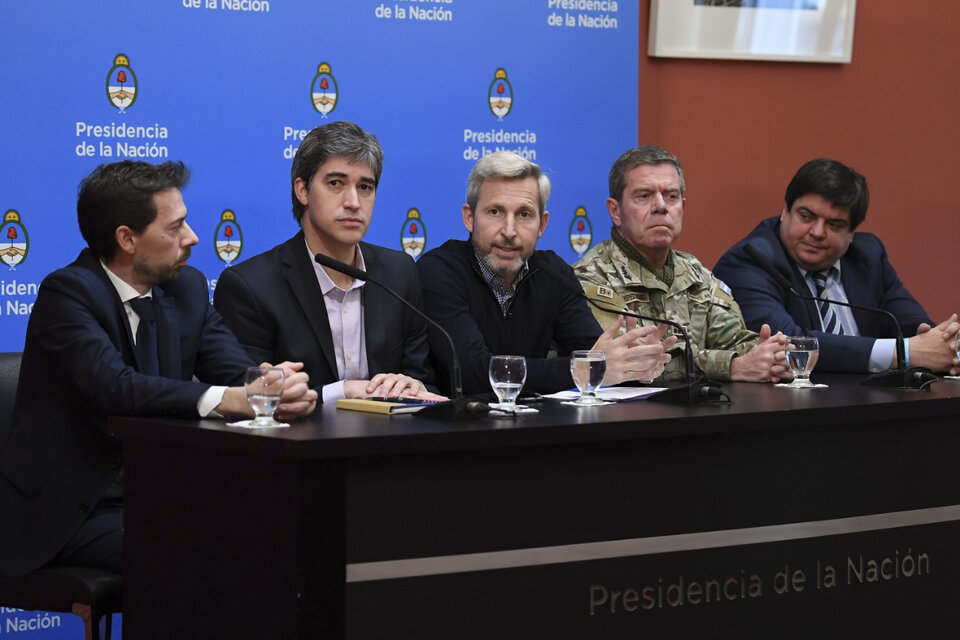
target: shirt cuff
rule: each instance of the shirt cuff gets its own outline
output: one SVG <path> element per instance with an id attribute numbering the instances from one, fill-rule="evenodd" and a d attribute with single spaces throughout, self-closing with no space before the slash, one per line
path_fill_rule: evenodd
<path id="1" fill-rule="evenodd" d="M 888 338 L 884 339 L 876 339 L 870 354 L 869 367 L 869 373 L 875 373 L 892 369 L 891 364 L 893 361 L 896 343 L 896 339 Z"/>
<path id="2" fill-rule="evenodd" d="M 223 396 L 227 388 L 226 386 L 211 386 L 200 398 L 197 404 L 199 416 L 203 418 L 208 417 L 223 417 L 213 410 L 222 402 Z"/>
<path id="3" fill-rule="evenodd" d="M 735 350 L 706 349 L 698 352 L 695 358 L 695 365 L 701 369 L 706 377 L 713 380 L 723 381 L 727 381 L 731 380 L 731 364 L 734 357 L 739 355 Z M 685 354 L 681 351 L 679 358 L 685 358 Z M 687 374 L 683 366 L 679 370 Z"/>
<path id="4" fill-rule="evenodd" d="M 337 400 L 345 398 L 344 389 L 344 381 L 341 380 L 337 382 L 328 384 L 322 387 L 322 399 L 323 403 L 334 402 Z"/>

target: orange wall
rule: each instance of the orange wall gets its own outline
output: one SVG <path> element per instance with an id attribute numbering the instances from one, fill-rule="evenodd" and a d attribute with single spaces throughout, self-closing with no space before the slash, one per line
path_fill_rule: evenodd
<path id="1" fill-rule="evenodd" d="M 960 51 L 955 30 L 960 22 L 960 3 L 937 0 L 861 0 L 857 3 L 852 64 L 825 64 L 653 58 L 647 56 L 649 0 L 640 0 L 639 142 L 658 144 L 675 153 L 684 165 L 687 187 L 684 232 L 676 247 L 692 252 L 710 267 L 730 245 L 747 234 L 760 218 L 780 213 L 784 190 L 796 169 L 807 160 L 825 155 L 849 164 L 867 177 L 871 193 L 871 207 L 861 228 L 881 236 L 899 275 L 937 323 L 960 308 L 960 218 L 955 190 L 960 182 L 957 155 L 960 151 Z"/>

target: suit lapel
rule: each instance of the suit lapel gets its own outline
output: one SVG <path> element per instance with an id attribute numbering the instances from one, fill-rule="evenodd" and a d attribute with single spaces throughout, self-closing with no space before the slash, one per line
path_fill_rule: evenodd
<path id="1" fill-rule="evenodd" d="M 329 322 L 323 296 L 317 278 L 316 272 L 310 259 L 302 231 L 282 245 L 281 258 L 285 277 L 298 303 L 303 310 L 320 347 L 323 357 L 329 368 L 331 379 L 336 380 L 339 376 Z"/>
<path id="2" fill-rule="evenodd" d="M 777 264 L 786 264 L 788 269 L 790 282 L 795 290 L 802 295 L 811 296 L 813 295 L 804 277 L 797 266 L 789 256 L 783 246 L 780 236 L 780 223 L 779 218 L 773 226 L 772 232 L 775 239 L 774 250 L 777 254 Z M 817 304 L 811 300 L 795 298 L 790 292 L 785 292 L 788 298 L 793 298 L 801 304 L 807 315 L 806 328 L 813 330 L 820 330 L 822 325 Z M 788 302 L 788 310 L 792 305 Z"/>
<path id="3" fill-rule="evenodd" d="M 105 306 L 104 308 L 112 308 L 113 334 L 112 338 L 116 346 L 121 352 L 125 363 L 134 368 L 137 366 L 134 341 L 126 310 L 115 288 L 98 259 L 93 256 L 89 249 L 84 249 L 75 262 L 86 269 L 101 283 L 103 288 L 102 292 L 109 301 L 109 307 Z"/>
<path id="4" fill-rule="evenodd" d="M 871 307 L 876 305 L 869 298 L 869 289 L 866 285 L 871 279 L 866 267 L 861 261 L 851 259 L 849 255 L 851 251 L 855 252 L 856 248 L 851 244 L 846 253 L 841 259 L 841 281 L 848 301 L 852 304 Z M 882 323 L 878 322 L 880 317 L 875 313 L 852 309 L 853 315 L 857 324 L 858 334 L 870 336 L 880 334 Z"/>

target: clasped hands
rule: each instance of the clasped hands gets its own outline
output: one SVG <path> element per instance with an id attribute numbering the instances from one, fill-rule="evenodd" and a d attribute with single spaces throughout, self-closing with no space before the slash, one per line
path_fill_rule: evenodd
<path id="1" fill-rule="evenodd" d="M 771 327 L 767 324 L 763 324 L 759 333 L 759 344 L 746 354 L 734 357 L 730 363 L 730 378 L 734 381 L 759 382 L 775 382 L 794 379 L 786 360 L 786 347 L 790 339 L 779 331 L 772 335 Z"/>
<path id="2" fill-rule="evenodd" d="M 602 385 L 613 385 L 628 381 L 650 382 L 662 374 L 665 366 L 672 358 L 667 352 L 678 341 L 674 334 L 664 338 L 667 326 L 662 324 L 655 326 L 638 326 L 635 318 L 619 316 L 603 333 L 591 349 L 605 352 L 606 370 Z M 622 326 L 625 330 L 622 335 L 618 335 Z"/>
<path id="3" fill-rule="evenodd" d="M 303 370 L 303 363 L 286 361 L 276 365 L 264 362 L 258 366 L 265 367 L 277 367 L 284 370 L 284 386 L 280 402 L 274 414 L 277 420 L 281 421 L 301 418 L 312 414 L 315 409 L 318 396 L 316 391 L 310 388 L 308 375 Z M 254 417 L 254 413 L 247 400 L 246 393 L 243 386 L 227 388 L 220 403 L 214 410 L 222 416 L 233 416 Z"/>
<path id="4" fill-rule="evenodd" d="M 960 374 L 960 362 L 957 358 L 957 353 L 954 345 L 960 324 L 956 313 L 934 327 L 926 323 L 919 324 L 916 336 L 909 338 L 909 353 L 907 358 L 910 365 L 926 367 L 935 372 L 956 375 Z M 895 354 L 891 368 L 897 367 Z"/>

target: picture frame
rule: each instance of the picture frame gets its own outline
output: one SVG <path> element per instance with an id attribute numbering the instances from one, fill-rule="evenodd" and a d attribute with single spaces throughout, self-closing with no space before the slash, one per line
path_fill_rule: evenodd
<path id="1" fill-rule="evenodd" d="M 655 57 L 669 57 L 843 63 L 851 63 L 856 0 L 651 0 L 648 55 Z"/>

